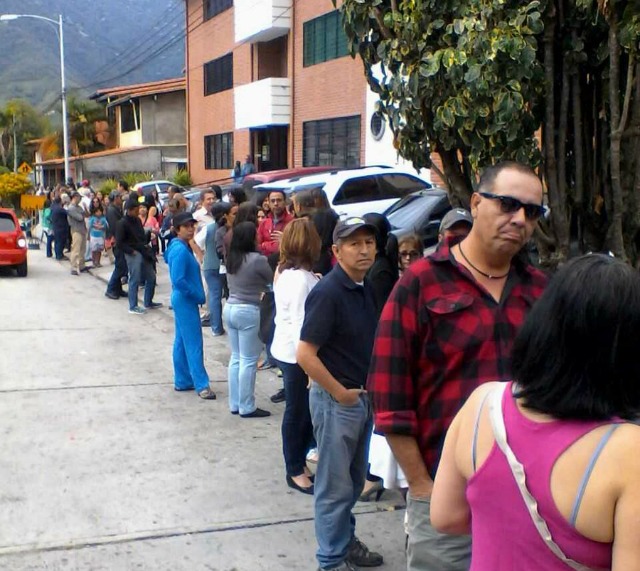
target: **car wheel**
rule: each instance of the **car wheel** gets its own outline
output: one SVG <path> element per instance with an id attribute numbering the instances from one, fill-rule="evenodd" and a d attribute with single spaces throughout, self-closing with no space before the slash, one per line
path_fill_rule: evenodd
<path id="1" fill-rule="evenodd" d="M 27 261 L 26 261 L 16 266 L 17 275 L 20 277 L 26 277 L 28 273 L 28 270 Z"/>

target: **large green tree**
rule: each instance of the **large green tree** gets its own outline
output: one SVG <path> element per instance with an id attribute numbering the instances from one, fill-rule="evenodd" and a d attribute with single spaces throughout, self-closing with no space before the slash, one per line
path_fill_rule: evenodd
<path id="1" fill-rule="evenodd" d="M 4 107 L 0 109 L 0 164 L 12 170 L 23 161 L 31 162 L 32 157 L 24 146 L 25 141 L 41 137 L 48 129 L 48 120 L 38 111 L 25 100 L 15 99 L 7 102 Z"/>
<path id="2" fill-rule="evenodd" d="M 360 54 L 371 89 L 379 95 L 379 109 L 393 130 L 397 150 L 417 167 L 431 166 L 430 152 L 439 154 L 443 168 L 440 174 L 447 184 L 453 201 L 466 204 L 477 180 L 477 171 L 502 159 L 514 159 L 540 167 L 551 209 L 550 219 L 541 223 L 537 235 L 543 262 L 553 265 L 569 256 L 571 236 L 577 236 L 582 249 L 610 249 L 620 256 L 636 257 L 635 240 L 640 224 L 640 69 L 636 55 L 640 30 L 638 0 L 534 0 L 528 3 L 512 0 L 344 0 L 341 5 L 344 26 L 353 54 Z"/>

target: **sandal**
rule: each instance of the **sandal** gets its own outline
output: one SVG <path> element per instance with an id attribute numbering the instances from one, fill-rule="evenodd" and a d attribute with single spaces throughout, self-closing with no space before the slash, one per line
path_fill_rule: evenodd
<path id="1" fill-rule="evenodd" d="M 216 395 L 210 388 L 206 388 L 198 393 L 199 397 L 205 400 L 216 400 Z"/>

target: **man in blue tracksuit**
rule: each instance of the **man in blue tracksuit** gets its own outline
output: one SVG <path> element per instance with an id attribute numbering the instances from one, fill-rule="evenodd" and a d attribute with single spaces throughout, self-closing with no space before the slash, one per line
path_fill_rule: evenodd
<path id="1" fill-rule="evenodd" d="M 196 390 L 201 399 L 212 400 L 217 397 L 209 385 L 209 378 L 204 366 L 203 341 L 199 312 L 199 305 L 204 304 L 206 300 L 198 263 L 189 244 L 194 236 L 196 221 L 189 213 L 179 213 L 173 217 L 173 227 L 178 239 L 172 240 L 164 254 L 168 266 L 172 288 L 171 300 L 175 318 L 175 335 L 173 351 L 174 379 L 174 387 L 176 391 Z"/>

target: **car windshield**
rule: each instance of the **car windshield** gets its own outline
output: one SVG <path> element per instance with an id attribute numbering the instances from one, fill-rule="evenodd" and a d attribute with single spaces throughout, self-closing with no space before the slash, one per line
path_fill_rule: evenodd
<path id="1" fill-rule="evenodd" d="M 4 213 L 0 213 L 0 232 L 14 232 L 16 227 L 12 216 Z"/>
<path id="2" fill-rule="evenodd" d="M 386 215 L 392 229 L 416 227 L 419 223 L 420 219 L 424 216 L 425 212 L 432 210 L 435 206 L 443 197 L 439 194 L 428 194 L 417 194 L 406 197 L 402 202 L 394 206 Z"/>

